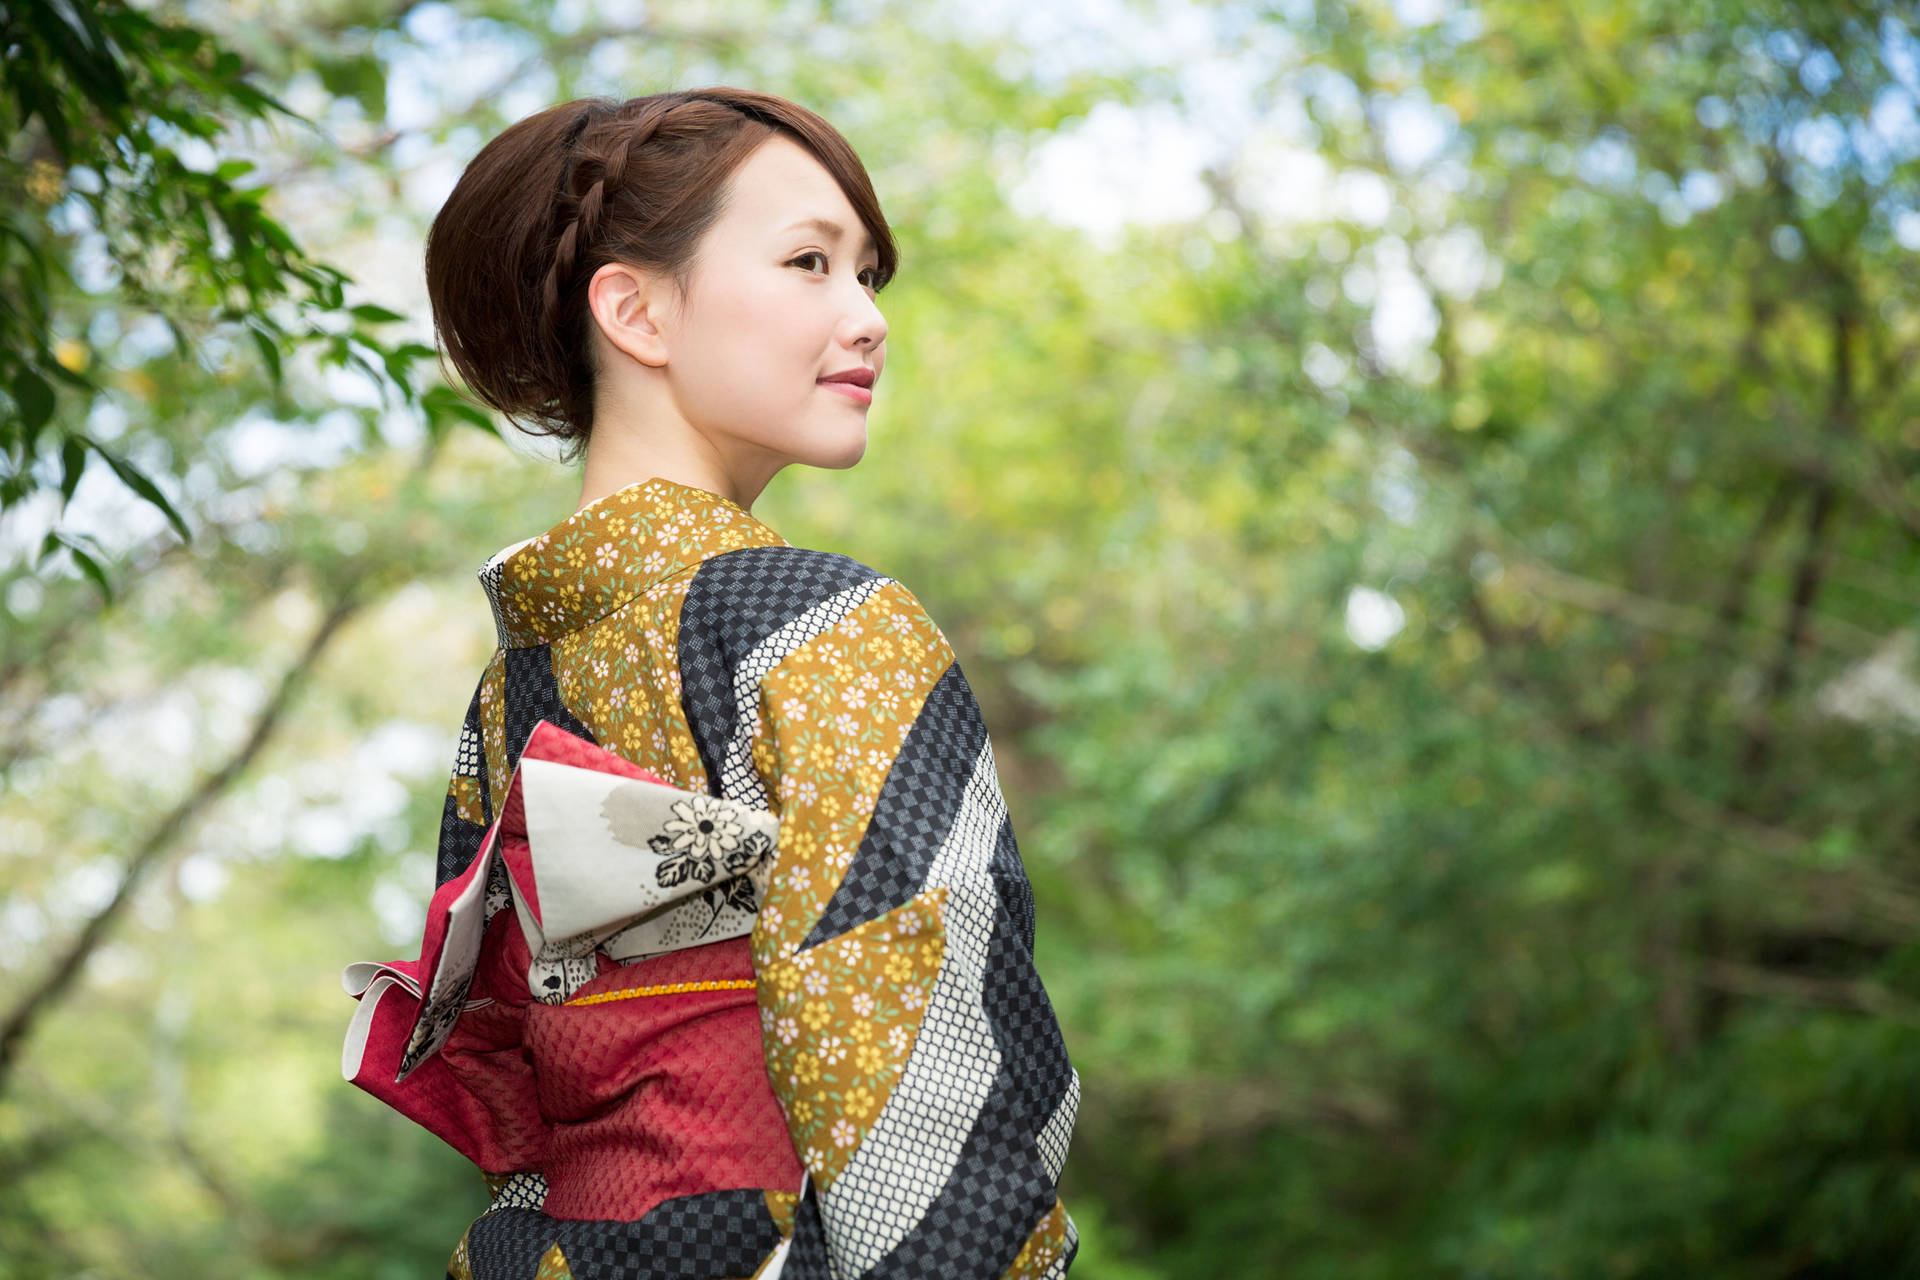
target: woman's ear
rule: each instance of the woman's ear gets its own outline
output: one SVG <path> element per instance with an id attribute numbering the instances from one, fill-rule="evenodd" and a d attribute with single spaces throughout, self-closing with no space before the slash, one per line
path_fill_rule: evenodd
<path id="1" fill-rule="evenodd" d="M 587 288 L 587 303 L 597 327 L 611 345 L 640 363 L 656 368 L 666 365 L 668 358 L 666 320 L 672 305 L 672 285 L 666 278 L 623 263 L 607 263 L 597 270 Z"/>

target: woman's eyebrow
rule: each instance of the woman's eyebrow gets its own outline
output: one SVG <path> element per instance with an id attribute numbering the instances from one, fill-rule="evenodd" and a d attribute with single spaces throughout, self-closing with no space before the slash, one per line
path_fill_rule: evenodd
<path id="1" fill-rule="evenodd" d="M 829 238 L 837 241 L 845 235 L 845 230 L 839 223 L 824 217 L 815 217 L 795 222 L 782 230 L 809 229 L 816 230 Z M 871 252 L 878 249 L 870 233 L 863 237 L 863 247 Z"/>

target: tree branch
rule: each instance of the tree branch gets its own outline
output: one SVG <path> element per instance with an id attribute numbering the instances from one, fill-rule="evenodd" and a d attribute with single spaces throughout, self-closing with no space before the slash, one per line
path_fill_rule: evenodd
<path id="1" fill-rule="evenodd" d="M 1642 596 L 1623 588 L 1535 562 L 1512 560 L 1506 566 L 1527 589 L 1559 602 L 1615 617 L 1631 625 L 1731 648 L 1733 640 L 1719 636 L 1713 615 L 1698 608 Z M 1864 629 L 1832 618 L 1814 619 L 1811 612 L 1812 594 L 1818 590 L 1818 565 L 1824 562 L 1817 546 L 1813 550 L 1813 577 L 1807 586 L 1806 606 L 1797 624 L 1797 644 L 1805 648 L 1824 647 L 1863 657 L 1874 652 L 1882 640 Z"/>
<path id="2" fill-rule="evenodd" d="M 1796 566 L 1786 625 L 1766 680 L 1763 701 L 1749 729 L 1741 761 L 1741 771 L 1751 778 L 1764 771 L 1773 749 L 1775 710 L 1792 690 L 1802 653 L 1807 647 L 1812 606 L 1824 582 L 1824 547 L 1836 501 L 1836 485 L 1822 479 L 1813 488 L 1802 551 Z M 1849 296 L 1844 290 L 1832 313 L 1832 373 L 1828 433 L 1842 441 L 1851 439 L 1855 406 L 1853 383 L 1854 315 Z"/>
<path id="3" fill-rule="evenodd" d="M 1800 490 L 1791 476 L 1782 474 L 1778 479 L 1743 543 L 1711 626 L 1709 644 L 1719 649 L 1730 649 L 1748 613 L 1752 585 L 1774 529 L 1784 520 Z M 1704 745 L 1706 718 L 1711 689 L 1719 682 L 1720 670 L 1704 664 L 1695 683 L 1682 732 L 1682 752 L 1690 757 Z"/>
<path id="4" fill-rule="evenodd" d="M 349 586 L 333 604 L 314 631 L 300 657 L 283 675 L 279 685 L 260 711 L 246 740 L 220 767 L 209 774 L 152 829 L 125 864 L 112 898 L 84 925 L 35 986 L 26 991 L 0 1025 L 0 1095 L 4 1093 L 20 1049 L 39 1017 L 65 993 L 149 872 L 160 863 L 189 823 L 230 788 L 261 751 L 283 716 L 293 696 L 345 622 L 364 606 L 357 589 Z"/>
<path id="5" fill-rule="evenodd" d="M 1662 808 L 1683 823 L 1738 846 L 1738 851 L 1763 854 L 1769 864 L 1765 875 L 1773 878 L 1785 872 L 1813 876 L 1820 886 L 1837 886 L 1845 907 L 1855 918 L 1878 917 L 1883 927 L 1904 938 L 1920 930 L 1920 894 L 1909 884 L 1857 863 L 1835 866 L 1814 864 L 1809 856 L 1810 837 L 1710 801 L 1686 789 L 1667 785 L 1658 792 Z M 1820 896 L 1821 889 L 1815 888 L 1808 896 Z"/>
<path id="6" fill-rule="evenodd" d="M 1786 1000 L 1793 1003 L 1847 1009 L 1887 1018 L 1907 1025 L 1920 1026 L 1920 1005 L 1907 1000 L 1880 984 L 1867 979 L 1842 979 L 1786 973 L 1723 959 L 1705 959 L 1700 966 L 1699 981 L 1704 985 L 1734 994 Z"/>

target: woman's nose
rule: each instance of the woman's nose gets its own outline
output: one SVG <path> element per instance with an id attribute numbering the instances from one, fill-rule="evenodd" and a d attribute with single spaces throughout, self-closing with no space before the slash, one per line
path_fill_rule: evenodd
<path id="1" fill-rule="evenodd" d="M 851 330 L 850 345 L 875 347 L 885 340 L 887 332 L 887 323 L 874 301 L 862 289 L 852 315 L 848 321 Z"/>

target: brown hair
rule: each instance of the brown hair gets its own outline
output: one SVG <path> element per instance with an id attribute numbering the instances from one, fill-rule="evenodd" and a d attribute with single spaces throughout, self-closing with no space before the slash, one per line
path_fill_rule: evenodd
<path id="1" fill-rule="evenodd" d="M 426 241 L 425 271 L 436 336 L 473 393 L 529 434 L 562 438 L 569 461 L 582 453 L 593 424 L 594 373 L 585 287 L 601 265 L 616 261 L 667 274 L 684 296 L 699 239 L 721 214 L 725 185 L 737 166 L 771 135 L 782 133 L 808 149 L 835 178 L 879 248 L 879 287 L 891 280 L 897 265 L 896 246 L 865 169 L 847 140 L 822 117 L 783 98 L 738 88 L 719 86 L 627 99 L 583 98 L 548 108 L 508 127 L 472 159 L 432 224 Z"/>

